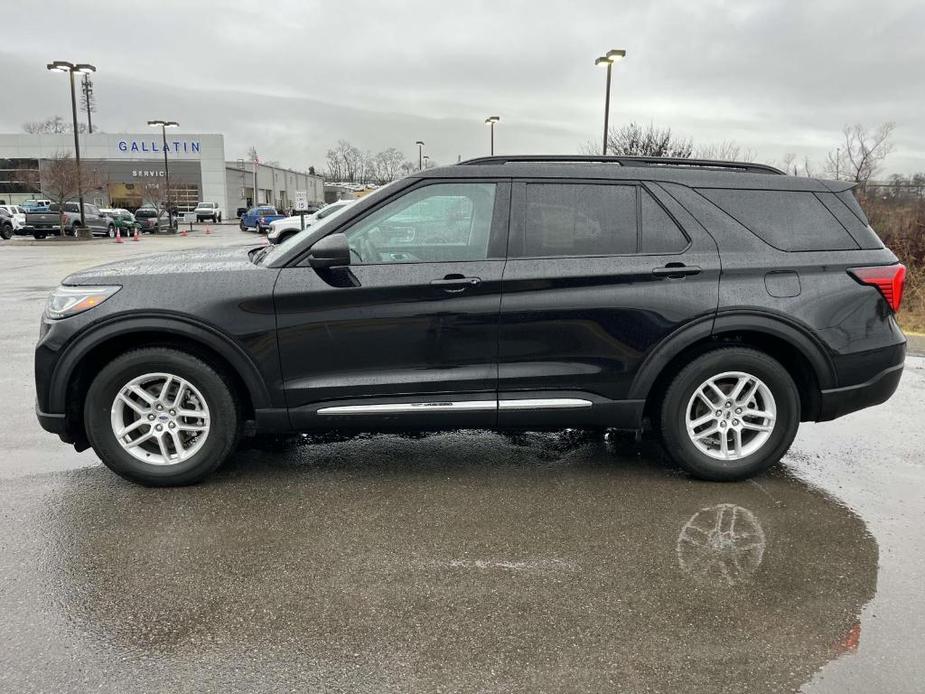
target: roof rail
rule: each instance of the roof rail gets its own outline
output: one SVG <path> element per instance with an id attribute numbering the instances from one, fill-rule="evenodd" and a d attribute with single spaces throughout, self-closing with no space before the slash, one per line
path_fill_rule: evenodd
<path id="1" fill-rule="evenodd" d="M 787 175 L 783 171 L 769 165 L 747 162 L 660 157 L 578 155 L 514 155 L 510 156 L 498 156 L 480 157 L 460 162 L 460 165 L 484 165 L 526 162 L 587 163 L 610 163 L 628 167 L 639 166 L 639 167 L 652 166 L 690 168 L 723 170 L 747 173 L 762 173 L 780 175 Z"/>

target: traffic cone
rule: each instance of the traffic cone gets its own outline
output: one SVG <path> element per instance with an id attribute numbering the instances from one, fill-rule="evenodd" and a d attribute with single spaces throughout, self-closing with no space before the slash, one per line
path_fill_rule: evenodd
<path id="1" fill-rule="evenodd" d="M 180 236 L 186 237 L 188 236 L 188 232 L 186 228 L 183 228 L 180 233 Z"/>
<path id="2" fill-rule="evenodd" d="M 212 234 L 212 232 L 209 226 L 207 225 L 205 230 L 205 234 L 208 235 Z"/>
<path id="3" fill-rule="evenodd" d="M 116 231 L 115 242 L 120 244 L 125 242 L 124 241 L 121 236 L 120 229 L 116 227 Z"/>
<path id="4" fill-rule="evenodd" d="M 133 237 L 133 241 L 137 242 L 140 241 L 140 238 L 138 229 L 136 228 L 134 231 Z"/>

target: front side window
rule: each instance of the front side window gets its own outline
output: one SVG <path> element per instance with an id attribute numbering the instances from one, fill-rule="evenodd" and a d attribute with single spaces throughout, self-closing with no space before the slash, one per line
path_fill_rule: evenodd
<path id="1" fill-rule="evenodd" d="M 496 183 L 441 183 L 418 188 L 385 205 L 346 231 L 353 264 L 367 264 L 466 261 L 487 259 L 496 191 Z"/>
<path id="2" fill-rule="evenodd" d="M 523 241 L 520 248 L 512 248 L 512 257 L 553 257 L 614 255 L 636 253 L 637 247 L 636 187 L 631 185 L 589 184 L 530 183 L 526 185 L 526 204 Z"/>

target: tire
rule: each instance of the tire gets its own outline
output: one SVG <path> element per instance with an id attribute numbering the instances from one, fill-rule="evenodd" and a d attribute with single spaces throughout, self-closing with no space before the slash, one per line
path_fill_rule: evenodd
<path id="1" fill-rule="evenodd" d="M 732 481 L 747 478 L 779 462 L 790 446 L 797 432 L 801 417 L 799 393 L 791 376 L 779 362 L 762 352 L 749 348 L 731 347 L 711 351 L 695 359 L 679 372 L 666 391 L 660 410 L 660 424 L 663 443 L 670 457 L 693 476 L 710 481 Z M 719 393 L 707 385 L 708 380 L 715 379 L 720 392 L 730 396 L 744 377 L 740 400 L 719 398 Z M 696 393 L 703 387 L 712 403 L 710 409 Z M 749 415 L 749 411 L 766 413 L 771 416 Z M 688 422 L 693 425 L 692 434 L 688 432 Z M 715 428 L 715 434 L 703 436 Z M 728 450 L 722 451 L 723 439 Z M 745 402 L 751 392 L 753 397 Z M 735 449 L 737 440 L 741 446 Z"/>
<path id="2" fill-rule="evenodd" d="M 175 349 L 154 347 L 135 350 L 116 358 L 101 370 L 91 384 L 85 400 L 84 421 L 89 442 L 104 464 L 121 477 L 146 486 L 178 486 L 196 483 L 220 466 L 235 449 L 239 437 L 240 423 L 239 407 L 234 395 L 217 372 L 199 358 Z M 136 424 L 139 439 L 150 433 L 166 442 L 162 448 L 156 438 L 149 438 L 134 447 L 121 445 L 114 430 L 118 425 Z M 182 395 L 170 388 L 159 410 L 153 409 L 159 404 L 156 396 L 166 374 L 172 377 L 176 387 L 180 378 L 187 383 Z M 139 388 L 149 394 L 145 400 L 136 395 L 130 396 L 136 407 L 132 407 L 117 398 L 134 379 L 140 379 Z M 179 396 L 182 411 L 202 413 L 204 417 L 171 416 L 170 402 Z M 162 434 L 154 434 L 154 426 L 163 426 Z M 146 424 L 150 417 L 154 417 L 152 425 Z M 199 427 L 197 432 L 183 429 Z M 173 441 L 181 441 L 179 449 Z M 125 434 L 130 439 L 136 434 Z"/>
<path id="3" fill-rule="evenodd" d="M 247 229 L 243 220 L 244 219 L 242 219 L 239 225 L 241 231 L 247 231 Z"/>
<path id="4" fill-rule="evenodd" d="M 110 225 L 107 229 L 107 234 L 109 238 L 115 238 L 116 234 L 115 229 L 116 228 Z"/>
<path id="5" fill-rule="evenodd" d="M 47 235 L 46 232 L 42 231 L 41 232 L 37 231 L 33 233 L 33 237 L 38 240 L 40 240 L 45 239 Z"/>
<path id="6" fill-rule="evenodd" d="M 10 240 L 13 235 L 13 228 L 11 224 L 5 224 L 0 227 L 0 237 L 4 240 Z"/>
<path id="7" fill-rule="evenodd" d="M 220 224 L 222 221 L 222 216 L 218 214 L 216 223 Z"/>

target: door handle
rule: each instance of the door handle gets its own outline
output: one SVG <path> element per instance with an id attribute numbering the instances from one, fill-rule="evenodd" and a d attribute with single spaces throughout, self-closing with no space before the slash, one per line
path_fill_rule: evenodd
<path id="1" fill-rule="evenodd" d="M 441 279 L 437 279 L 430 282 L 431 286 L 441 289 L 446 292 L 453 293 L 459 293 L 464 291 L 468 288 L 477 286 L 481 283 L 481 279 L 477 277 L 466 277 L 459 275 L 449 275 Z"/>
<path id="2" fill-rule="evenodd" d="M 652 274 L 657 277 L 661 277 L 669 279 L 677 279 L 692 275 L 698 275 L 702 270 L 699 266 L 688 266 L 682 263 L 669 263 L 663 267 L 657 267 L 652 270 Z"/>

